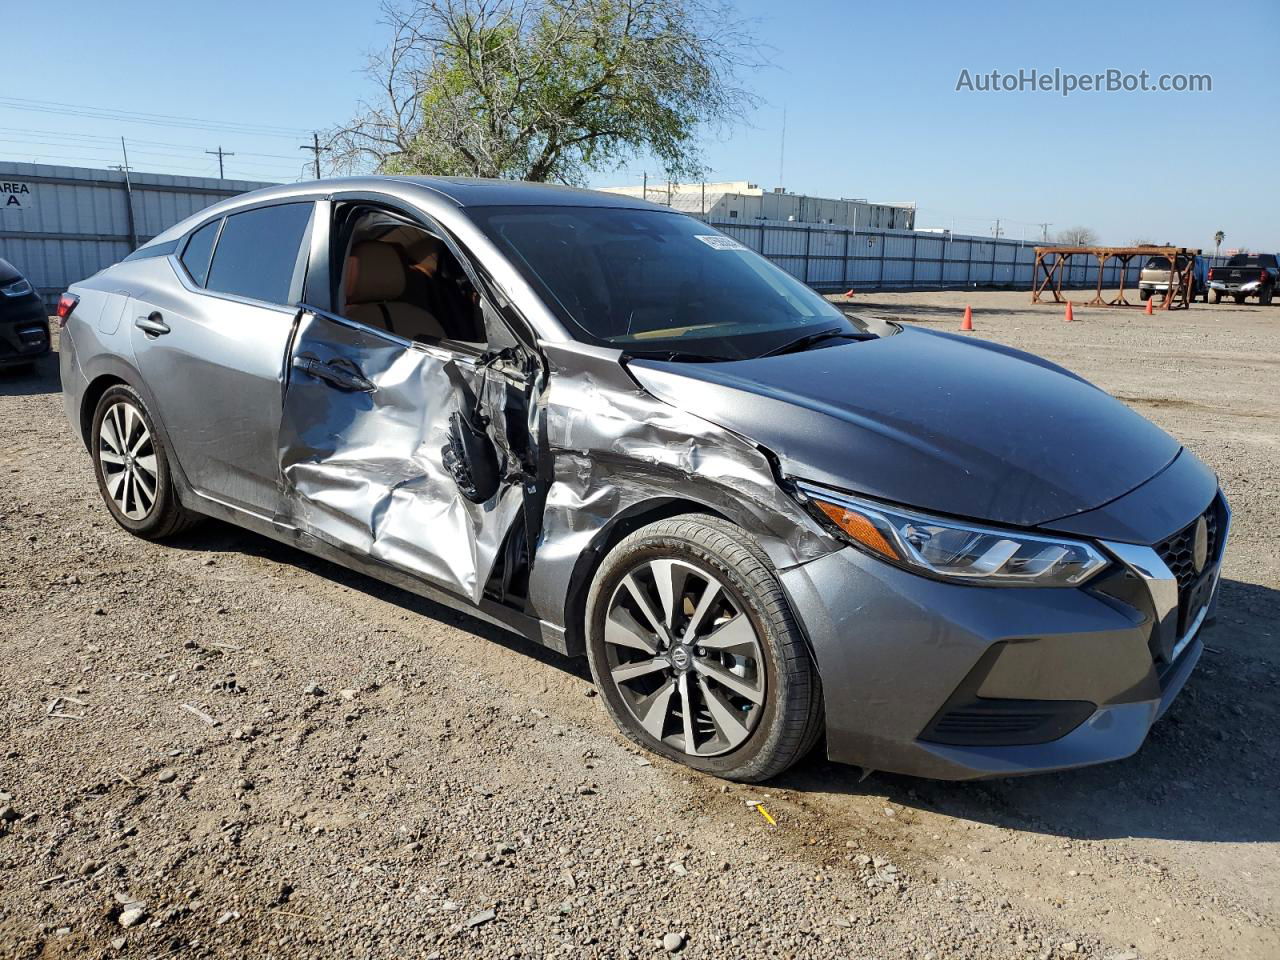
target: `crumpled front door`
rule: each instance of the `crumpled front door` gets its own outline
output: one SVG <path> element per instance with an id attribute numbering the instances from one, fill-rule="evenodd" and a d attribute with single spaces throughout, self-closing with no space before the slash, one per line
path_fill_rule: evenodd
<path id="1" fill-rule="evenodd" d="M 348 553 L 367 556 L 478 602 L 508 530 L 520 518 L 521 484 L 502 479 L 495 494 L 481 504 L 467 501 L 444 462 L 452 415 L 460 408 L 459 388 L 468 383 L 476 394 L 483 392 L 476 361 L 433 346 L 409 345 L 371 329 L 305 310 L 292 345 L 279 439 L 284 492 L 283 521 Z"/>

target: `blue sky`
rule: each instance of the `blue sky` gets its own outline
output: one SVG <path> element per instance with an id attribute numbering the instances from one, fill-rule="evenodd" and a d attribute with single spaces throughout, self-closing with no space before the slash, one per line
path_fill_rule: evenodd
<path id="1" fill-rule="evenodd" d="M 787 114 L 785 186 L 792 191 L 918 203 L 921 226 L 953 226 L 960 232 L 989 233 L 998 216 L 1006 236 L 1038 238 L 1041 224 L 1092 226 L 1104 242 L 1165 241 L 1210 247 L 1215 229 L 1227 232 L 1227 246 L 1280 249 L 1280 57 L 1277 52 L 1280 5 L 1271 0 L 1215 8 L 1207 3 L 989 4 L 739 0 L 743 14 L 753 18 L 775 65 L 747 78 L 762 104 L 728 140 L 709 138 L 704 148 L 712 177 L 777 185 L 782 112 Z M 375 0 L 193 4 L 78 1 L 28 5 L 9 23 L 0 75 L 0 159 L 102 165 L 119 162 L 118 135 L 126 135 L 136 169 L 210 175 L 218 162 L 201 151 L 220 145 L 238 155 L 227 160 L 228 177 L 295 180 L 308 155 L 298 149 L 307 132 L 346 118 L 358 98 L 371 92 L 360 71 L 366 54 L 386 39 Z M 956 93 L 959 71 L 1016 73 L 1020 68 L 1046 71 L 1211 74 L 1212 93 Z M 125 122 L 51 112 L 50 102 L 193 118 L 194 126 Z M 643 169 L 660 178 L 657 165 L 639 160 L 623 170 L 600 173 L 596 184 L 638 182 Z M 210 129 L 206 121 L 226 121 L 233 128 Z"/>

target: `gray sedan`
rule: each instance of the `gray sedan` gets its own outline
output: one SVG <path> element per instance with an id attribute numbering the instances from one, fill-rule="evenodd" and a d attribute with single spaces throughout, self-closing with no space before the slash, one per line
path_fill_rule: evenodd
<path id="1" fill-rule="evenodd" d="M 271 188 L 222 202 L 164 232 L 120 263 L 70 288 L 59 307 L 65 415 L 90 452 L 105 505 L 119 524 L 144 539 L 171 537 L 206 515 L 237 524 L 498 624 L 570 656 L 586 655 L 607 711 L 626 734 L 651 751 L 725 778 L 759 782 L 789 768 L 821 739 L 833 760 L 927 777 L 964 778 L 1063 769 L 1133 754 L 1194 669 L 1214 607 L 1230 513 L 1213 474 L 1178 442 L 1106 394 L 1054 364 L 1010 348 L 846 314 L 738 242 L 695 219 L 638 200 L 559 187 L 468 180 L 364 177 Z"/>

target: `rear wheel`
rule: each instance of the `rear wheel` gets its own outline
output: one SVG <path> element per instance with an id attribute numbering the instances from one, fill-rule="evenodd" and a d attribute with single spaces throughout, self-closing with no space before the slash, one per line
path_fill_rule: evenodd
<path id="1" fill-rule="evenodd" d="M 1262 305 L 1271 305 L 1273 298 L 1273 290 L 1268 289 L 1259 294 L 1259 303 Z"/>
<path id="2" fill-rule="evenodd" d="M 108 389 L 99 400 L 92 423 L 91 446 L 99 490 L 113 518 L 129 532 L 146 539 L 160 539 L 189 528 L 200 517 L 182 507 L 172 486 L 168 453 L 139 394 L 127 385 L 116 385 Z"/>
<path id="3" fill-rule="evenodd" d="M 1149 300 L 1152 294 L 1152 290 L 1145 288 L 1139 288 L 1139 294 L 1140 300 L 1145 302 L 1145 301 Z"/>
<path id="4" fill-rule="evenodd" d="M 1206 294 L 1206 302 L 1213 304 L 1219 303 L 1220 299 L 1220 292 L 1216 289 L 1209 289 Z"/>
<path id="5" fill-rule="evenodd" d="M 597 574 L 587 601 L 588 653 L 593 675 L 610 716 L 629 737 L 653 752 L 727 779 L 756 782 L 773 777 L 800 759 L 812 747 L 821 728 L 821 688 L 807 648 L 767 557 L 743 530 L 723 520 L 699 515 L 656 522 L 628 536 L 607 555 Z"/>

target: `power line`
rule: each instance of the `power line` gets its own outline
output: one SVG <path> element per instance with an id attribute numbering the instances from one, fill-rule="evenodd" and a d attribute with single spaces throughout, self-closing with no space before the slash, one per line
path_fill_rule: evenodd
<path id="1" fill-rule="evenodd" d="M 30 134 L 61 139 L 84 140 L 113 143 L 117 140 L 115 136 L 74 132 L 56 131 L 6 126 L 1 128 L 5 133 Z M 184 151 L 199 152 L 203 149 L 200 145 L 157 141 L 134 137 L 130 137 L 136 144 L 177 148 Z M 293 161 L 295 156 L 255 152 L 241 151 L 241 156 L 252 156 Z M 38 140 L 22 141 L 22 138 L 8 138 L 25 142 L 43 142 Z"/>
<path id="2" fill-rule="evenodd" d="M 56 102 L 0 97 L 0 108 L 67 116 L 73 116 L 165 127 L 181 127 L 208 131 L 290 139 L 296 139 L 305 134 L 303 129 L 186 117 L 176 115 L 154 114 Z"/>
<path id="3" fill-rule="evenodd" d="M 79 155 L 69 155 L 65 153 L 25 153 L 16 148 L 7 148 L 0 155 L 0 162 L 40 163 L 69 166 L 108 166 L 119 158 L 103 154 Z M 170 174 L 191 175 L 214 178 L 214 162 L 193 165 L 173 162 L 167 158 L 133 165 L 134 172 L 145 172 L 155 174 Z M 292 182 L 299 179 L 296 169 L 282 170 L 278 167 L 254 170 L 241 166 L 247 175 L 243 179 L 262 181 Z"/>

